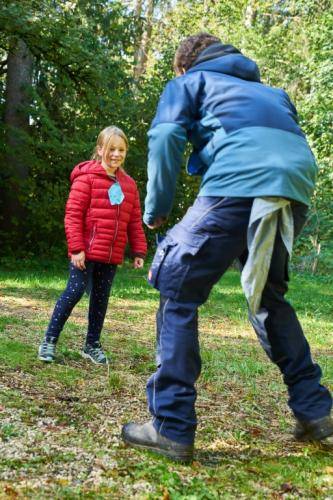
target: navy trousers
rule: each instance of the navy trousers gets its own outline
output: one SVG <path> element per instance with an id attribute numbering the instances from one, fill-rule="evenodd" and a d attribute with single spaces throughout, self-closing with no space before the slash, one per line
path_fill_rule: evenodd
<path id="1" fill-rule="evenodd" d="M 247 257 L 247 230 L 253 199 L 239 198 L 199 197 L 180 222 L 171 229 L 158 247 L 149 274 L 149 282 L 161 292 L 160 306 L 157 315 L 157 370 L 150 378 L 147 384 L 147 393 L 149 409 L 154 418 L 154 425 L 162 435 L 180 443 L 188 444 L 194 441 L 196 425 L 195 403 L 196 397 L 195 383 L 200 374 L 201 364 L 198 337 L 198 307 L 206 301 L 213 286 L 221 277 L 235 259 L 244 264 Z M 332 406 L 332 399 L 328 390 L 320 384 L 321 368 L 312 361 L 310 349 L 294 310 L 284 297 L 288 289 L 288 254 L 279 234 L 277 234 L 267 283 L 263 293 L 260 310 L 256 316 L 250 316 L 250 320 L 266 353 L 281 371 L 289 393 L 289 405 L 297 419 L 304 421 L 320 418 L 329 414 Z M 307 207 L 295 202 L 293 209 L 295 236 L 299 233 L 306 219 Z"/>
<path id="2" fill-rule="evenodd" d="M 88 319 L 88 327 L 86 343 L 93 344 L 99 340 L 107 309 L 110 292 L 117 266 L 98 262 L 86 261 L 86 270 L 79 270 L 70 263 L 70 268 L 69 279 L 65 290 L 57 301 L 49 324 L 46 333 L 46 338 L 52 337 L 58 339 L 66 321 L 71 313 L 74 307 L 80 300 L 87 288 L 89 289 L 90 295 Z"/>

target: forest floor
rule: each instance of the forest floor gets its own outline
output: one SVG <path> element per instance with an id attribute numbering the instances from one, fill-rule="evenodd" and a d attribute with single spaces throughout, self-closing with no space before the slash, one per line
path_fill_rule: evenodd
<path id="1" fill-rule="evenodd" d="M 91 364 L 80 356 L 86 326 L 87 296 L 76 307 L 65 328 L 58 347 L 57 363 L 50 365 L 37 361 L 37 350 L 55 301 L 65 286 L 67 274 L 65 266 L 38 269 L 34 264 L 22 263 L 17 269 L 4 268 L 0 275 L 0 498 L 69 498 L 189 499 L 290 498 L 333 498 L 333 453 L 317 445 L 296 443 L 292 438 L 293 418 L 286 404 L 287 396 L 278 369 L 268 361 L 246 319 L 247 314 L 236 271 L 230 270 L 215 288 L 208 302 L 200 311 L 200 333 L 203 363 L 202 374 L 197 385 L 198 390 L 197 411 L 199 421 L 194 462 L 190 465 L 177 464 L 151 454 L 125 447 L 120 438 L 121 424 L 130 421 L 144 421 L 148 419 L 145 395 L 145 382 L 154 369 L 154 317 L 159 295 L 145 283 L 146 270 L 135 271 L 127 264 L 118 269 L 101 341 L 113 359 L 109 369 Z M 333 283 L 323 277 L 294 275 L 288 297 L 296 308 L 313 350 L 313 356 L 322 366 L 324 383 L 333 389 Z"/>

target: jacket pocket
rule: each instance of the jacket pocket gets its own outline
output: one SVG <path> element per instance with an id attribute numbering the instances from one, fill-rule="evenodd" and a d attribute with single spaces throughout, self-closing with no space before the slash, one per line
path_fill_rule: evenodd
<path id="1" fill-rule="evenodd" d="M 94 223 L 90 231 L 89 239 L 88 244 L 88 251 L 90 251 L 93 245 L 97 232 L 97 223 Z"/>

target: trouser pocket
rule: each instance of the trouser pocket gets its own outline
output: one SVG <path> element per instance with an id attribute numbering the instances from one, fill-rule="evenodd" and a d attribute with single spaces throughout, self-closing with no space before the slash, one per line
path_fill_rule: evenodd
<path id="1" fill-rule="evenodd" d="M 180 298 L 186 300 L 182 289 L 184 281 L 190 270 L 193 259 L 198 258 L 197 254 L 209 237 L 204 234 L 193 234 L 186 231 L 177 225 L 169 232 L 164 240 L 160 243 L 153 260 L 148 276 L 148 281 L 152 286 L 160 291 L 162 295 L 176 300 Z"/>

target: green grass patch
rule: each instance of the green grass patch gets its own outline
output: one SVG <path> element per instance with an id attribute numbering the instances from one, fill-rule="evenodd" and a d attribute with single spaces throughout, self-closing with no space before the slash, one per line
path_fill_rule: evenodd
<path id="1" fill-rule="evenodd" d="M 19 341 L 9 340 L 5 338 L 0 338 L 0 347 L 2 354 L 2 361 L 8 368 L 24 370 L 34 369 L 36 354 L 36 352 L 33 345 L 27 345 Z"/>
<path id="2" fill-rule="evenodd" d="M 131 420 L 148 419 L 144 388 L 147 378 L 155 369 L 155 315 L 159 295 L 146 284 L 146 270 L 136 271 L 126 264 L 119 268 L 114 284 L 102 338 L 103 344 L 112 359 L 109 369 L 92 365 L 80 355 L 86 332 L 88 297 L 84 296 L 67 322 L 57 347 L 57 363 L 50 365 L 37 361 L 37 350 L 56 300 L 65 287 L 67 276 L 66 264 L 43 268 L 25 263 L 24 267 L 13 270 L 8 268 L 0 272 L 0 374 L 1 378 L 0 405 L 2 455 L 0 459 L 0 490 L 13 497 L 43 498 L 94 498 L 183 499 L 190 500 L 227 498 L 331 498 L 333 494 L 332 454 L 316 446 L 297 444 L 291 440 L 292 419 L 286 404 L 287 396 L 280 373 L 263 352 L 247 320 L 247 313 L 237 271 L 231 269 L 215 287 L 208 302 L 200 310 L 200 334 L 202 349 L 202 374 L 198 382 L 197 410 L 199 421 L 195 462 L 189 466 L 173 463 L 161 457 L 124 447 L 119 437 L 121 424 Z M 333 388 L 332 334 L 333 330 L 333 289 L 331 280 L 321 277 L 294 274 L 287 297 L 295 307 L 313 350 L 314 358 L 319 361 L 324 373 L 323 382 Z"/>

